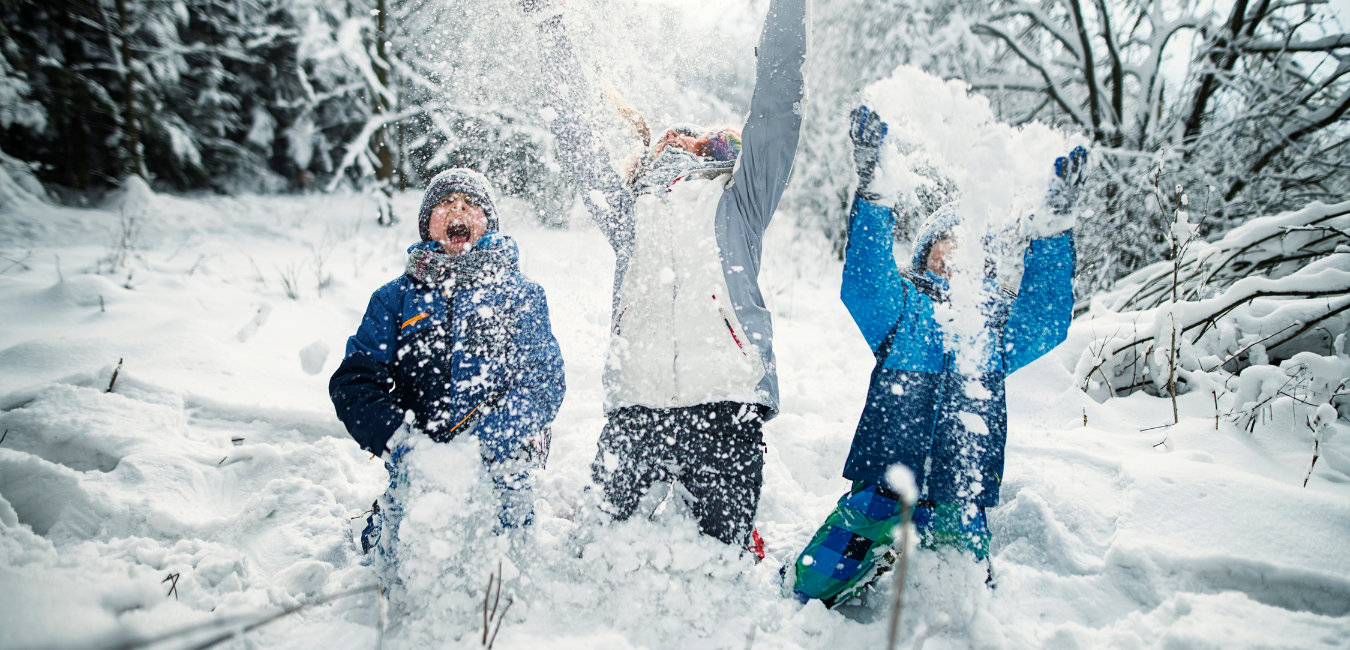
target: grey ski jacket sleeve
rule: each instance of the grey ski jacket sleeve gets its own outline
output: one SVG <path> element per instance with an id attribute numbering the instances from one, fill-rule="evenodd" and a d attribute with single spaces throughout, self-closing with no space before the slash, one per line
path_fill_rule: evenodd
<path id="1" fill-rule="evenodd" d="M 808 36 L 808 0 L 773 0 L 765 21 L 757 53 L 757 77 L 749 114 L 742 133 L 742 147 L 731 190 L 734 211 L 751 227 L 746 234 L 757 238 L 766 228 L 787 184 L 799 139 L 805 90 L 803 74 Z M 555 137 L 561 164 L 575 182 L 586 207 L 621 258 L 631 248 L 633 234 L 632 209 L 634 200 L 610 164 L 610 154 L 599 137 L 598 122 L 592 112 L 589 85 L 568 36 L 556 16 L 539 24 L 545 82 L 551 105 L 557 115 L 549 125 Z"/>
<path id="2" fill-rule="evenodd" d="M 809 29 L 809 0 L 772 0 L 757 49 L 757 77 L 748 118 L 742 133 L 742 150 L 733 173 L 732 182 L 717 206 L 714 228 L 729 295 L 737 319 L 759 352 L 765 373 L 757 388 L 762 403 L 770 407 L 769 418 L 778 413 L 779 401 L 771 316 L 757 282 L 761 264 L 763 235 L 785 190 L 799 143 L 805 87 L 803 69 L 806 60 Z"/>
<path id="3" fill-rule="evenodd" d="M 748 117 L 742 132 L 742 147 L 730 191 L 735 210 L 748 227 L 747 235 L 759 237 L 767 227 L 786 186 L 798 146 L 802 119 L 802 105 L 805 95 L 804 70 L 808 33 L 808 0 L 772 0 L 757 49 L 757 74 Z"/>

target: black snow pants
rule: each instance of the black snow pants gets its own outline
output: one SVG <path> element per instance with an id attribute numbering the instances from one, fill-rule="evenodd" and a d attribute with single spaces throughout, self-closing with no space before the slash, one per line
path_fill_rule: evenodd
<path id="1" fill-rule="evenodd" d="M 764 450 L 761 431 L 767 406 L 734 402 L 719 402 L 688 407 L 661 409 L 633 406 L 611 412 L 598 443 L 598 453 L 592 465 L 593 480 L 602 488 L 609 512 L 619 521 L 628 518 L 654 483 L 678 481 L 694 499 L 691 505 L 702 533 L 741 548 L 748 544 L 763 482 Z"/>

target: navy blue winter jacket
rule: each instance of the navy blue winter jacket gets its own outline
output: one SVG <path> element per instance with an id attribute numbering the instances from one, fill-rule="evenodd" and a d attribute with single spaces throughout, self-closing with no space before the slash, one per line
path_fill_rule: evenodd
<path id="1" fill-rule="evenodd" d="M 516 245 L 509 237 L 490 232 L 474 246 L 493 254 L 477 273 L 456 278 L 453 288 L 430 286 L 405 275 L 381 287 L 372 296 L 357 333 L 348 340 L 345 359 L 330 381 L 330 394 L 339 417 L 362 448 L 378 455 L 404 420 L 405 411 L 413 412 L 412 426 L 437 440 L 445 441 L 468 431 L 478 434 L 497 461 L 519 454 L 529 440 L 543 433 L 558 412 L 565 390 L 562 354 L 551 330 L 544 290 L 518 271 Z M 410 248 L 436 246 L 436 242 L 422 242 Z"/>
<path id="2" fill-rule="evenodd" d="M 1072 279 L 1075 266 L 1075 251 L 1071 231 L 1053 238 L 1033 240 L 1024 255 L 1024 273 L 1016 298 L 996 298 L 988 321 L 993 331 L 980 369 L 979 386 L 968 384 L 969 378 L 954 369 L 954 354 L 944 350 L 942 329 L 934 317 L 934 295 L 942 295 L 946 282 L 925 271 L 910 278 L 900 273 L 893 257 L 893 210 L 855 196 L 841 297 L 877 358 L 867 399 L 844 470 L 845 478 L 882 485 L 887 468 L 901 462 L 913 472 L 923 498 L 951 502 L 970 502 L 983 507 L 996 506 L 1003 473 L 1007 423 L 1004 378 L 1043 355 L 1065 339 L 1072 312 Z M 917 259 L 932 243 L 921 240 L 915 246 Z M 934 237 L 941 232 L 920 234 Z"/>

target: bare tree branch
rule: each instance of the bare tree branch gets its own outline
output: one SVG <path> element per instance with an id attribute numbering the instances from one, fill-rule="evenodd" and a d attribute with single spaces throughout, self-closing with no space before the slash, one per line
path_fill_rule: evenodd
<path id="1" fill-rule="evenodd" d="M 970 82 L 971 87 L 976 90 L 1004 90 L 1040 93 L 1045 92 L 1045 85 L 1039 80 L 1012 78 L 1005 80 L 994 78 L 983 78 Z"/>
<path id="2" fill-rule="evenodd" d="M 1240 50 L 1253 53 L 1306 52 L 1329 51 L 1337 49 L 1350 47 L 1350 34 L 1341 34 L 1311 41 L 1249 41 L 1238 44 Z"/>
<path id="3" fill-rule="evenodd" d="M 1219 87 L 1217 73 L 1231 71 L 1237 60 L 1236 52 L 1229 48 L 1228 44 L 1242 32 L 1248 0 L 1236 0 L 1230 15 L 1227 35 L 1216 38 L 1208 47 L 1208 57 L 1211 63 L 1211 71 L 1204 74 L 1198 87 L 1192 98 L 1190 114 L 1185 121 L 1183 142 L 1191 143 L 1199 136 L 1209 102 Z"/>
<path id="4" fill-rule="evenodd" d="M 1014 126 L 1020 126 L 1034 120 L 1040 112 L 1042 110 L 1050 103 L 1050 97 L 1045 97 L 1035 108 L 1010 123 Z"/>
<path id="5" fill-rule="evenodd" d="M 1347 88 L 1336 102 L 1326 106 L 1304 117 L 1296 118 L 1295 124 L 1285 128 L 1280 141 L 1268 149 L 1249 166 L 1247 175 L 1236 179 L 1225 194 L 1225 201 L 1230 201 L 1248 184 L 1246 178 L 1259 172 L 1278 155 L 1301 138 L 1325 127 L 1339 120 L 1350 107 L 1350 88 Z"/>
<path id="6" fill-rule="evenodd" d="M 1058 85 L 1044 65 L 1031 54 L 1024 49 L 1017 40 L 997 26 L 982 22 L 971 27 L 971 31 L 978 35 L 986 35 L 996 37 L 1007 43 L 1011 50 L 1028 65 L 1041 74 L 1047 84 L 1046 91 L 1057 104 L 1080 126 L 1087 127 L 1088 122 L 1075 107 L 1071 106 L 1060 93 Z"/>
<path id="7" fill-rule="evenodd" d="M 1350 57 L 1340 61 L 1336 70 L 1329 75 L 1321 82 L 1317 84 L 1312 88 L 1308 89 L 1304 96 L 1299 99 L 1297 103 L 1302 106 L 1318 93 L 1324 90 L 1343 76 L 1350 72 Z"/>
<path id="8" fill-rule="evenodd" d="M 991 22 L 1019 15 L 1024 15 L 1031 19 L 1033 23 L 1041 27 L 1047 31 L 1067 49 L 1081 60 L 1081 52 L 1077 50 L 1077 46 L 1070 34 L 1061 30 L 1057 24 L 1039 8 L 1022 1 L 1017 0 L 1011 9 L 996 13 L 990 16 L 986 21 Z"/>

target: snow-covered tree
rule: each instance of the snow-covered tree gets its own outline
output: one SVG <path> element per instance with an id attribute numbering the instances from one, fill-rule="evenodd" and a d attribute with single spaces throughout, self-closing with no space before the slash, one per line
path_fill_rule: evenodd
<path id="1" fill-rule="evenodd" d="M 1204 234 L 1217 235 L 1253 217 L 1302 206 L 1315 199 L 1334 201 L 1350 189 L 1350 174 L 1344 166 L 1345 112 L 1350 103 L 1349 65 L 1338 52 L 1350 47 L 1350 38 L 1313 4 L 1236 1 L 1225 17 L 1188 2 L 1161 0 L 1115 3 L 1063 0 L 1037 3 L 1007 0 L 971 28 L 997 49 L 990 64 L 968 78 L 975 88 L 990 95 L 1014 124 L 1036 119 L 1081 130 L 1092 138 L 1102 167 L 1090 204 L 1096 215 L 1084 221 L 1081 292 L 1108 287 L 1119 277 L 1169 255 L 1167 216 L 1156 203 L 1151 179 L 1158 174 L 1198 195 L 1216 186 Z"/>
<path id="2" fill-rule="evenodd" d="M 0 148 L 23 159 L 40 161 L 42 179 L 75 188 L 86 188 L 107 172 L 121 165 L 117 144 L 121 141 L 117 101 L 122 83 L 114 74 L 108 47 L 111 27 L 100 4 L 75 0 L 54 0 L 50 2 L 0 2 L 0 34 L 6 71 L 6 91 L 0 98 L 1 114 L 27 117 L 0 122 Z M 39 119 L 34 104 L 41 107 L 45 119 Z"/>
<path id="3" fill-rule="evenodd" d="M 44 107 L 31 97 L 32 87 L 24 73 L 13 68 L 8 61 L 9 56 L 18 57 L 17 46 L 11 39 L 5 39 L 4 44 L 6 52 L 0 58 L 0 129 L 8 129 L 15 125 L 40 131 L 47 126 L 47 113 Z"/>
<path id="4" fill-rule="evenodd" d="M 1344 58 L 1350 39 L 1319 5 L 1242 0 L 1218 14 L 1187 0 L 1143 0 L 1120 3 L 1074 0 L 967 2 L 960 0 L 890 0 L 882 3 L 840 2 L 817 6 L 807 125 L 788 201 L 803 219 L 821 229 L 841 249 L 849 192 L 854 181 L 844 125 L 848 110 L 859 101 L 858 90 L 906 62 L 943 77 L 962 79 L 989 98 L 1002 119 L 1014 124 L 1037 120 L 1086 134 L 1095 144 L 1095 160 L 1100 163 L 1079 231 L 1081 296 L 1110 286 L 1117 278 L 1169 256 L 1168 217 L 1155 200 L 1155 177 L 1199 197 L 1193 210 L 1208 210 L 1200 236 L 1215 237 L 1253 217 L 1301 207 L 1313 200 L 1333 201 L 1350 189 L 1350 171 L 1343 163 L 1350 92 L 1350 63 Z M 897 237 L 909 238 L 908 225 L 924 214 L 899 218 Z M 930 211 L 947 196 L 939 190 L 919 208 Z"/>

